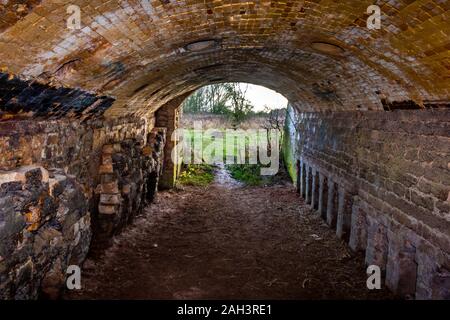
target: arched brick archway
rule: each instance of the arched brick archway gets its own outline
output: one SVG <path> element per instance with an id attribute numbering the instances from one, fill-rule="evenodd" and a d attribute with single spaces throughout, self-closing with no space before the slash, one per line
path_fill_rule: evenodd
<path id="1" fill-rule="evenodd" d="M 59 0 L 3 1 L 0 6 L 0 181 L 2 205 L 0 209 L 0 261 L 16 261 L 0 277 L 0 297 L 35 297 L 41 285 L 48 292 L 55 292 L 51 285 L 59 281 L 71 256 L 76 264 L 82 262 L 89 247 L 92 230 L 109 238 L 146 205 L 145 197 L 157 183 L 170 146 L 169 133 L 176 127 L 176 108 L 190 92 L 206 84 L 231 81 L 241 81 L 262 85 L 279 92 L 290 100 L 293 122 L 288 131 L 292 176 L 299 179 L 301 193 L 337 230 L 339 237 L 348 238 L 353 250 L 366 250 L 367 263 L 382 263 L 390 288 L 421 298 L 448 298 L 449 242 L 449 111 L 450 95 L 450 3 L 446 1 L 376 1 L 383 13 L 381 30 L 370 30 L 366 27 L 367 9 L 374 1 L 331 0 L 245 1 L 163 0 L 71 1 L 80 9 L 81 29 L 74 30 L 67 28 L 68 5 Z M 23 259 L 13 240 L 27 230 L 32 233 L 25 245 L 32 252 L 29 259 Z M 15 224 L 12 197 L 18 193 L 27 199 L 16 208 L 22 213 Z M 61 238 L 61 257 L 54 258 L 50 249 L 51 240 Z M 55 208 L 68 213 L 63 219 L 55 214 Z M 32 246 L 34 239 L 40 239 L 39 253 Z M 419 109 L 414 111 L 386 112 L 394 109 Z M 301 173 L 294 172 L 296 162 Z M 38 253 L 46 259 L 37 261 Z"/>
<path id="2" fill-rule="evenodd" d="M 81 9 L 81 30 L 70 30 L 65 23 L 70 16 L 64 2 L 46 1 L 5 2 L 2 12 L 0 59 L 4 70 L 30 80 L 79 88 L 117 99 L 107 115 L 138 114 L 157 109 L 161 104 L 202 85 L 216 81 L 246 81 L 266 86 L 284 94 L 293 105 L 304 111 L 369 109 L 382 110 L 381 100 L 394 101 L 412 100 L 419 104 L 449 99 L 448 56 L 448 3 L 443 1 L 424 4 L 420 1 L 379 2 L 383 15 L 382 30 L 370 30 L 366 27 L 367 9 L 372 1 L 236 1 L 162 1 L 158 0 L 126 1 L 72 1 Z M 209 41 L 204 47 L 191 45 L 199 41 Z"/>

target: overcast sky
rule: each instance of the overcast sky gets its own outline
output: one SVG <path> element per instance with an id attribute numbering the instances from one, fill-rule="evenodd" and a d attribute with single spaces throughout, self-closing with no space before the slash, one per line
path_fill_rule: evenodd
<path id="1" fill-rule="evenodd" d="M 256 111 L 260 111 L 264 109 L 264 105 L 268 105 L 271 109 L 282 108 L 287 107 L 288 102 L 286 98 L 280 94 L 264 87 L 250 84 L 248 84 L 247 98 L 254 106 Z M 247 84 L 241 84 L 244 86 Z"/>

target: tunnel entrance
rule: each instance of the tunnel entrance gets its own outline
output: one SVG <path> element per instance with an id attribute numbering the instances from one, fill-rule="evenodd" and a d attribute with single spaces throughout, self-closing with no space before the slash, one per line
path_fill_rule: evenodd
<path id="1" fill-rule="evenodd" d="M 180 107 L 180 123 L 177 137 L 181 175 L 179 181 L 186 184 L 203 184 L 213 179 L 211 172 L 215 172 L 217 168 L 223 171 L 217 175 L 225 177 L 229 175 L 245 184 L 256 185 L 267 183 L 280 171 L 281 147 L 287 101 L 284 97 L 277 93 L 264 87 L 241 83 L 221 83 L 203 87 L 199 89 L 186 99 Z"/>

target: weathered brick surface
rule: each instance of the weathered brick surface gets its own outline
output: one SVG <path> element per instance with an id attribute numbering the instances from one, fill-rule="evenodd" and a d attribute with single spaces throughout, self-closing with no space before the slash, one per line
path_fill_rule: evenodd
<path id="1" fill-rule="evenodd" d="M 444 109 L 414 111 L 372 112 L 299 113 L 291 108 L 288 121 L 294 121 L 296 125 L 287 124 L 286 128 L 297 132 L 288 132 L 286 136 L 295 138 L 296 158 L 302 162 L 301 170 L 306 170 L 306 175 L 300 174 L 300 185 L 305 187 L 306 202 L 310 201 L 311 179 L 307 172 L 318 172 L 328 180 L 326 219 L 329 225 L 337 228 L 337 236 L 348 238 L 350 247 L 355 251 L 366 250 L 366 263 L 377 265 L 386 271 L 386 285 L 396 292 L 421 299 L 440 298 L 450 298 L 449 276 L 450 260 L 450 110 Z M 320 192 L 324 192 L 325 188 L 319 188 Z"/>
<path id="2" fill-rule="evenodd" d="M 396 101 L 414 101 L 406 105 L 447 103 L 450 97 L 449 58 L 449 1 L 435 1 L 383 0 L 377 1 L 383 13 L 382 30 L 369 30 L 366 25 L 368 6 L 375 3 L 371 0 L 302 0 L 268 1 L 219 0 L 161 1 L 74 0 L 70 2 L 49 0 L 45 1 L 3 1 L 0 5 L 0 69 L 43 84 L 62 85 L 116 98 L 113 107 L 106 112 L 110 115 L 141 114 L 154 111 L 169 101 L 204 84 L 216 81 L 245 81 L 270 87 L 282 93 L 295 105 L 307 111 L 320 110 L 382 110 L 383 105 L 394 106 Z M 78 5 L 81 10 L 81 30 L 67 29 L 67 5 Z M 191 51 L 186 46 L 194 41 L 213 39 L 217 42 L 213 47 L 199 52 Z M 319 51 L 313 42 L 323 42 L 337 45 L 336 54 Z"/>

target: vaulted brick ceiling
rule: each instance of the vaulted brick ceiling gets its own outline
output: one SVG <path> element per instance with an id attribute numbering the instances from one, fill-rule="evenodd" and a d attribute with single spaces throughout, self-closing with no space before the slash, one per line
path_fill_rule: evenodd
<path id="1" fill-rule="evenodd" d="M 419 104 L 431 101 L 450 101 L 450 1 L 446 0 L 377 0 L 283 0 L 279 1 L 195 0 L 76 0 L 13 1 L 2 0 L 0 4 L 0 67 L 3 71 L 39 83 L 76 88 L 114 97 L 116 101 L 106 114 L 112 116 L 153 111 L 165 102 L 179 95 L 211 82 L 242 81 L 262 85 L 282 93 L 299 109 L 308 111 L 369 109 L 376 110 L 382 108 L 381 100 L 396 101 L 412 100 Z M 383 17 L 381 30 L 366 29 L 367 7 L 375 3 L 381 6 Z M 67 7 L 70 3 L 81 7 L 82 30 L 71 30 L 66 27 Z M 204 40 L 216 40 L 211 47 L 199 51 L 187 50 L 187 44 Z M 321 42 L 333 44 L 341 48 L 331 52 L 320 50 Z"/>

